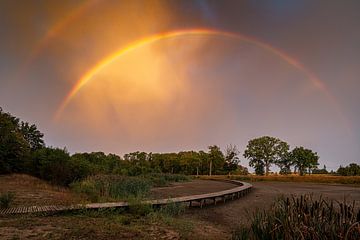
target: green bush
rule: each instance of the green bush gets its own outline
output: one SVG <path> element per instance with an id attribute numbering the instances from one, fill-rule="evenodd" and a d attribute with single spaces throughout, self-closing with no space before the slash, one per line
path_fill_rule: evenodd
<path id="1" fill-rule="evenodd" d="M 337 202 L 335 207 L 334 202 L 329 202 L 322 199 L 318 199 L 314 200 L 311 195 L 304 195 L 299 197 L 285 198 L 280 198 L 269 211 L 259 211 L 255 212 L 251 219 L 251 227 L 242 226 L 233 233 L 232 239 L 236 240 L 243 239 L 329 239 L 360 239 L 360 232 L 358 227 L 360 223 L 360 211 L 354 209 L 354 204 L 349 204 L 345 202 Z"/>
<path id="2" fill-rule="evenodd" d="M 4 193 L 0 194 L 0 208 L 6 208 L 10 207 L 10 206 L 12 203 L 14 199 L 15 195 L 13 192 L 6 192 L 8 193 Z"/>

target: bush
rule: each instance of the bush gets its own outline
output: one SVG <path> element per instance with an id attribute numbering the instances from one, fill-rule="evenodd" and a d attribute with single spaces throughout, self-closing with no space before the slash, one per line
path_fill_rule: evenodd
<path id="1" fill-rule="evenodd" d="M 256 211 L 252 218 L 250 227 L 242 226 L 232 234 L 232 239 L 360 239 L 360 231 L 358 227 L 360 223 L 360 211 L 356 212 L 354 208 L 354 204 L 347 204 L 345 201 L 341 203 L 338 201 L 335 207 L 333 202 L 328 202 L 322 199 L 314 200 L 311 195 L 305 195 L 300 197 L 284 198 L 279 199 L 270 211 Z"/>
<path id="2" fill-rule="evenodd" d="M 10 206 L 12 203 L 14 199 L 15 195 L 13 192 L 6 192 L 8 193 L 4 193 L 0 194 L 0 208 L 6 208 L 10 207 Z"/>

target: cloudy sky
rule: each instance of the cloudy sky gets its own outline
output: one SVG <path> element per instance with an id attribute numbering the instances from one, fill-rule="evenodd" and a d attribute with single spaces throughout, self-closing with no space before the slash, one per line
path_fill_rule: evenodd
<path id="1" fill-rule="evenodd" d="M 242 152 L 249 139 L 265 135 L 277 137 L 289 143 L 291 147 L 303 146 L 319 153 L 321 165 L 325 164 L 330 169 L 360 160 L 360 27 L 360 1 L 336 1 L 321 0 L 223 1 L 132 1 L 91 0 L 87 1 L 23 1 L 1 0 L 0 5 L 0 105 L 4 110 L 36 125 L 44 134 L 48 145 L 67 148 L 71 153 L 85 151 L 101 151 L 122 154 L 132 151 L 162 152 L 206 149 L 208 145 L 218 144 L 223 150 L 229 143 L 236 144 Z M 247 165 L 247 161 L 243 159 L 242 164 Z"/>

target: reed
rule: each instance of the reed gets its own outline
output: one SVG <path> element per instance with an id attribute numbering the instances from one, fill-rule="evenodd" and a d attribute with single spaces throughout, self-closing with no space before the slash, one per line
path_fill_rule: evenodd
<path id="1" fill-rule="evenodd" d="M 242 226 L 235 231 L 232 236 L 233 240 L 248 239 L 325 239 L 344 239 L 351 240 L 360 239 L 360 210 L 355 208 L 355 202 L 349 203 L 344 200 L 343 202 L 326 201 L 320 197 L 316 199 L 311 195 L 302 195 L 298 197 L 281 197 L 269 211 L 261 210 L 256 211 L 251 218 L 251 222 L 250 226 Z"/>

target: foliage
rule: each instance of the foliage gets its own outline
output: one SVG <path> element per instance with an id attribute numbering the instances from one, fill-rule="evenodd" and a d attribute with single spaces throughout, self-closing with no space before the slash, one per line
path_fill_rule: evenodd
<path id="1" fill-rule="evenodd" d="M 136 177 L 128 177 L 116 175 L 98 175 L 89 177 L 84 180 L 77 182 L 72 183 L 71 187 L 74 191 L 78 193 L 85 194 L 91 202 L 96 202 L 100 200 L 125 200 L 131 198 L 141 198 L 147 195 L 151 187 L 151 183 L 148 179 Z"/>
<path id="2" fill-rule="evenodd" d="M 0 194 L 0 208 L 6 208 L 10 207 L 10 206 L 12 203 L 14 199 L 15 195 L 13 192 L 8 192 Z"/>
<path id="3" fill-rule="evenodd" d="M 224 171 L 227 172 L 232 172 L 237 170 L 240 162 L 239 155 L 240 153 L 236 146 L 231 144 L 227 146 L 225 152 L 225 158 Z"/>
<path id="4" fill-rule="evenodd" d="M 308 169 L 308 173 L 310 174 L 312 169 L 313 170 L 319 165 L 318 162 L 319 157 L 318 157 L 317 153 L 312 151 L 313 150 L 302 148 L 304 147 L 295 147 L 290 154 L 291 161 L 292 161 L 299 171 L 300 175 L 303 175 L 306 170 Z"/>
<path id="5" fill-rule="evenodd" d="M 33 164 L 32 169 L 33 173 L 41 178 L 56 184 L 65 186 L 78 179 L 82 177 L 80 173 L 84 171 L 84 168 L 80 168 L 77 166 L 75 166 L 75 162 L 72 162 L 69 154 L 66 149 L 52 148 L 46 147 L 35 151 L 33 154 Z"/>
<path id="6" fill-rule="evenodd" d="M 249 159 L 249 165 L 255 168 L 255 170 L 258 175 L 262 175 L 265 166 L 265 171 L 266 175 L 268 175 L 271 164 L 276 163 L 280 161 L 284 161 L 288 158 L 285 158 L 289 149 L 289 145 L 285 142 L 277 138 L 266 136 L 261 137 L 253 139 L 249 141 L 243 156 Z"/>
<path id="7" fill-rule="evenodd" d="M 250 227 L 242 226 L 233 233 L 232 239 L 360 239 L 360 231 L 359 227 L 360 221 L 360 211 L 354 208 L 354 203 L 350 204 L 345 201 L 335 203 L 326 201 L 320 197 L 320 199 L 315 199 L 310 195 L 303 195 L 299 197 L 283 197 L 278 200 L 270 210 L 256 211 L 252 217 Z"/>
<path id="8" fill-rule="evenodd" d="M 24 172 L 26 168 L 26 164 L 29 159 L 30 155 L 30 145 L 25 139 L 20 130 L 20 120 L 9 113 L 4 113 L 0 107 L 0 174 L 3 174 L 15 172 Z"/>
<path id="9" fill-rule="evenodd" d="M 161 214 L 169 217 L 173 217 L 178 216 L 185 212 L 186 208 L 186 207 L 183 203 L 169 202 L 167 204 L 160 207 L 159 212 Z"/>
<path id="10" fill-rule="evenodd" d="M 225 163 L 225 159 L 223 154 L 218 146 L 214 145 L 208 147 L 209 151 L 208 153 L 209 167 L 209 175 L 212 175 L 212 173 L 220 173 Z"/>
<path id="11" fill-rule="evenodd" d="M 312 170 L 312 173 L 315 174 L 328 174 L 329 172 L 327 170 L 325 164 L 324 167 L 321 169 L 317 168 Z"/>
<path id="12" fill-rule="evenodd" d="M 337 174 L 341 175 L 342 176 L 360 176 L 360 165 L 359 165 L 355 163 L 352 163 L 345 167 L 340 166 L 338 170 L 337 169 Z"/>

